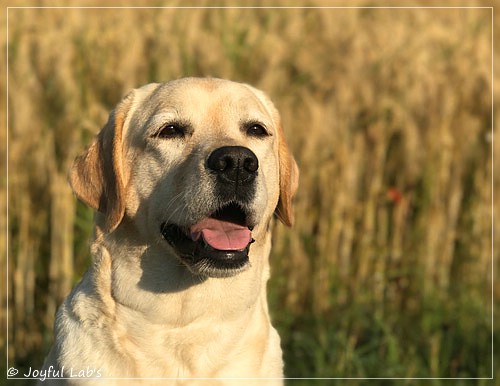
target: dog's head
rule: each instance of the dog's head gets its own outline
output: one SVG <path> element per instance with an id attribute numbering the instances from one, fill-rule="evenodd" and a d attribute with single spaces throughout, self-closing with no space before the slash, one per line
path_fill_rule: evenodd
<path id="1" fill-rule="evenodd" d="M 70 182 L 78 198 L 100 213 L 96 224 L 106 233 L 112 232 L 125 220 L 132 224 L 143 243 L 159 243 L 174 253 L 193 273 L 216 277 L 234 275 L 248 266 L 248 251 L 254 239 L 265 237 L 273 212 L 286 225 L 293 224 L 292 198 L 298 185 L 298 169 L 285 141 L 279 115 L 273 104 L 264 93 L 248 85 L 217 79 L 186 78 L 161 84 L 150 84 L 133 91 L 122 100 L 111 114 L 107 123 L 88 150 L 76 160 L 70 176 Z"/>

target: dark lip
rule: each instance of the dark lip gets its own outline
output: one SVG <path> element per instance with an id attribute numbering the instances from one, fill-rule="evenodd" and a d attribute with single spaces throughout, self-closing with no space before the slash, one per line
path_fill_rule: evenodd
<path id="1" fill-rule="evenodd" d="M 253 240 L 242 250 L 237 250 L 225 251 L 215 249 L 209 245 L 200 237 L 197 241 L 193 241 L 190 236 L 188 226 L 181 226 L 174 224 L 162 223 L 160 230 L 162 236 L 176 252 L 182 262 L 195 274 L 212 277 L 226 277 L 233 276 L 249 267 L 249 259 L 248 255 L 251 244 Z M 249 224 L 250 215 L 243 207 L 237 203 L 231 202 L 218 209 L 209 216 L 216 219 L 232 222 L 240 225 L 247 226 L 251 231 L 253 228 L 252 224 Z"/>

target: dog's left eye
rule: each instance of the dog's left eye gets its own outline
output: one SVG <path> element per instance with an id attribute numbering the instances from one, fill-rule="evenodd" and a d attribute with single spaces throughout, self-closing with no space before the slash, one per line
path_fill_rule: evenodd
<path id="1" fill-rule="evenodd" d="M 246 133 L 251 136 L 258 137 L 262 137 L 269 136 L 269 134 L 265 127 L 260 124 L 256 123 L 253 123 L 248 125 L 246 129 Z"/>
<path id="2" fill-rule="evenodd" d="M 185 130 L 183 126 L 176 124 L 167 124 L 160 129 L 156 135 L 157 138 L 162 138 L 166 139 L 184 137 L 185 133 Z"/>

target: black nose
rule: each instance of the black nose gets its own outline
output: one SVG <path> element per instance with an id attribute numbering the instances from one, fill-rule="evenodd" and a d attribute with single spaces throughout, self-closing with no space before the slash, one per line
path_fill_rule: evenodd
<path id="1" fill-rule="evenodd" d="M 257 175 L 258 165 L 258 160 L 255 154 L 250 149 L 239 146 L 226 146 L 217 149 L 211 153 L 207 161 L 207 167 L 216 173 L 219 181 L 224 183 L 237 185 L 246 185 L 252 183 Z"/>

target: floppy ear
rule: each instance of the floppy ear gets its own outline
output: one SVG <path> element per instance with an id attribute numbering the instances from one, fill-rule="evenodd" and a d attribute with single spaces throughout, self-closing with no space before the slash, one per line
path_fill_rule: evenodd
<path id="1" fill-rule="evenodd" d="M 282 223 L 288 226 L 292 226 L 294 221 L 294 216 L 292 204 L 292 199 L 298 188 L 299 172 L 297 164 L 290 151 L 285 139 L 283 130 L 280 123 L 278 127 L 279 145 L 278 155 L 279 159 L 279 176 L 280 194 L 279 199 L 275 213 Z"/>
<path id="2" fill-rule="evenodd" d="M 88 149 L 76 159 L 70 172 L 69 180 L 72 188 L 78 198 L 84 203 L 103 214 L 105 221 L 103 231 L 112 232 L 122 220 L 125 210 L 125 188 L 128 177 L 124 171 L 123 156 L 123 125 L 132 102 L 132 94 L 128 94 L 111 113 L 107 122 Z"/>

